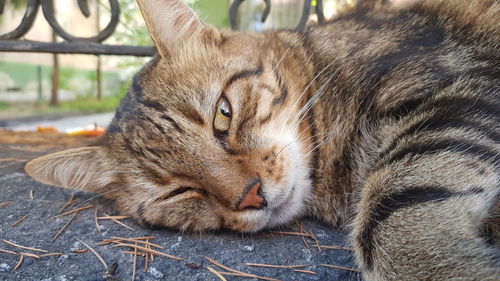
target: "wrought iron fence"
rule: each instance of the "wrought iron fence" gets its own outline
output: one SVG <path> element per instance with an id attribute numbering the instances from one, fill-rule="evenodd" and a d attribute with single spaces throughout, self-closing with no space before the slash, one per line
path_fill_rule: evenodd
<path id="1" fill-rule="evenodd" d="M 109 24 L 96 35 L 89 37 L 78 37 L 73 35 L 68 32 L 60 25 L 55 17 L 54 12 L 53 0 L 28 0 L 26 10 L 20 24 L 14 30 L 4 34 L 0 35 L 0 51 L 11 52 L 33 52 L 54 53 L 77 54 L 112 55 L 151 56 L 156 52 L 153 46 L 139 46 L 102 44 L 103 41 L 111 36 L 115 30 L 118 24 L 120 15 L 120 8 L 117 0 L 109 0 L 111 14 Z M 19 40 L 32 28 L 40 7 L 46 20 L 57 35 L 67 42 L 55 43 L 42 42 L 25 40 Z M 91 16 L 87 0 L 77 0 L 78 5 L 80 10 L 85 17 Z M 0 15 L 3 13 L 6 2 L 6 0 L 0 0 Z"/>
<path id="2" fill-rule="evenodd" d="M 111 14 L 109 22 L 104 29 L 100 30 L 97 35 L 89 37 L 81 37 L 75 36 L 66 31 L 59 23 L 56 18 L 54 12 L 53 0 L 28 0 L 26 9 L 20 24 L 13 30 L 7 33 L 0 35 L 0 51 L 7 52 L 31 52 L 52 53 L 75 54 L 112 55 L 151 56 L 156 52 L 153 46 L 146 46 L 116 45 L 103 44 L 102 42 L 113 34 L 119 22 L 120 14 L 120 7 L 117 0 L 108 0 L 110 7 Z M 33 26 L 36 17 L 40 8 L 46 20 L 56 34 L 65 40 L 65 42 L 55 43 L 44 42 L 25 40 L 21 39 Z M 229 11 L 229 20 L 232 29 L 238 29 L 237 18 L 237 13 L 240 6 L 245 0 L 234 0 L 231 5 Z M 304 0 L 301 17 L 296 29 L 303 29 L 307 22 L 311 13 L 312 0 Z M 323 0 L 315 0 L 314 11 L 320 24 L 325 22 L 325 17 L 323 11 Z M 80 11 L 87 18 L 91 15 L 88 4 L 88 0 L 77 0 Z M 271 0 L 262 0 L 266 4 L 261 18 L 262 22 L 265 22 L 271 10 Z M 6 0 L 0 0 L 0 16 L 4 11 Z M 358 1 L 358 6 L 363 4 L 364 1 Z"/>

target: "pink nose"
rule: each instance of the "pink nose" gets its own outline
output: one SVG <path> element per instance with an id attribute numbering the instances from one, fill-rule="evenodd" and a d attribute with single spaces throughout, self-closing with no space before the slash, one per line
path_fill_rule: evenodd
<path id="1" fill-rule="evenodd" d="M 261 186 L 260 180 L 250 187 L 244 197 L 240 202 L 237 207 L 238 210 L 243 210 L 249 208 L 255 208 L 259 209 L 265 207 L 266 203 L 264 198 L 260 195 L 258 194 Z"/>

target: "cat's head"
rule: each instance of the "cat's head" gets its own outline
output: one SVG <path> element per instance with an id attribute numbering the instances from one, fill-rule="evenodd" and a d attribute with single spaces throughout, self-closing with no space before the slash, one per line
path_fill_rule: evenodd
<path id="1" fill-rule="evenodd" d="M 117 208 L 145 223 L 196 231 L 210 229 L 227 228 L 239 231 L 254 231 L 288 222 L 302 211 L 311 186 L 309 164 L 311 160 L 308 151 L 313 145 L 311 141 L 311 119 L 305 102 L 314 90 L 309 86 L 311 71 L 305 62 L 305 55 L 295 37 L 285 32 L 247 33 L 220 31 L 200 21 L 194 12 L 178 0 L 138 0 L 139 4 L 159 54 L 136 75 L 129 92 L 122 102 L 103 140 L 101 145 L 68 150 L 41 157 L 28 163 L 25 170 L 31 177 L 46 184 L 106 194 L 115 199 Z"/>

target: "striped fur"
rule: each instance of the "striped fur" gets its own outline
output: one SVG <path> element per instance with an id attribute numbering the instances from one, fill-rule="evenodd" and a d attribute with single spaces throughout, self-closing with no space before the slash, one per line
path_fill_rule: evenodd
<path id="1" fill-rule="evenodd" d="M 172 227 L 192 231 L 227 228 L 239 231 L 255 231 L 288 222 L 300 215 L 312 216 L 332 225 L 341 225 L 349 229 L 357 260 L 366 280 L 500 280 L 500 3 L 492 0 L 423 0 L 399 7 L 379 7 L 375 10 L 360 9 L 321 26 L 311 26 L 302 32 L 280 31 L 245 33 L 217 30 L 203 23 L 187 8 L 176 0 L 139 0 L 139 4 L 160 54 L 137 74 L 100 146 L 87 150 L 95 157 L 82 157 L 84 150 L 63 152 L 34 160 L 25 169 L 31 176 L 45 183 L 101 192 L 119 186 L 110 196 L 115 199 L 117 208 L 148 225 Z M 213 128 L 215 106 L 220 96 L 227 97 L 233 112 L 230 129 L 222 133 Z M 261 194 L 267 202 L 266 208 L 237 210 L 238 203 L 255 180 L 262 182 Z M 86 172 L 93 173 L 100 181 L 80 176 Z"/>

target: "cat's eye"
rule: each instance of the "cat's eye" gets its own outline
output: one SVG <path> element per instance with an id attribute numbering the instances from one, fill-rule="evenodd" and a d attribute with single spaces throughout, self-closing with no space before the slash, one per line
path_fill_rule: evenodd
<path id="1" fill-rule="evenodd" d="M 216 109 L 216 111 L 213 124 L 215 129 L 218 131 L 225 132 L 229 129 L 232 117 L 232 112 L 230 104 L 226 97 L 222 96 L 221 96 L 217 102 Z"/>

